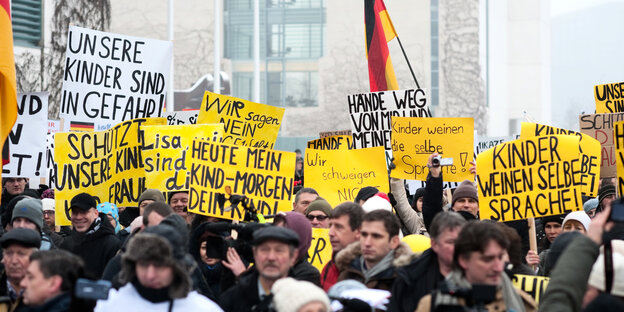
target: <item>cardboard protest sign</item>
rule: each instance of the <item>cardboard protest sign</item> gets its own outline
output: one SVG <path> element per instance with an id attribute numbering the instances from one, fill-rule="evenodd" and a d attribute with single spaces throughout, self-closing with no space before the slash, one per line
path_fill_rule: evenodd
<path id="1" fill-rule="evenodd" d="M 624 121 L 624 113 L 615 113 L 613 114 L 596 114 L 580 115 L 579 118 L 580 132 L 586 134 L 600 142 L 602 148 L 601 151 L 601 162 L 600 177 L 605 178 L 611 178 L 616 177 L 616 156 L 613 137 L 614 122 Z"/>
<path id="2" fill-rule="evenodd" d="M 193 139 L 186 166 L 190 171 L 189 212 L 233 220 L 243 220 L 245 213 L 243 205 L 264 215 L 273 215 L 281 211 L 292 211 L 293 184 L 295 168 L 295 153 L 226 144 L 199 139 Z M 236 205 L 227 200 L 235 195 L 246 195 L 244 202 Z"/>
<path id="3" fill-rule="evenodd" d="M 521 126 L 521 138 L 527 138 L 548 135 L 554 135 L 561 134 L 578 136 L 580 140 L 581 161 L 582 181 L 581 191 L 583 195 L 591 197 L 598 197 L 598 187 L 600 175 L 600 161 L 601 147 L 600 142 L 586 134 L 574 131 L 533 123 L 523 122 Z"/>
<path id="4" fill-rule="evenodd" d="M 57 209 L 55 214 L 57 225 L 70 225 L 67 209 L 72 198 L 79 193 L 86 192 L 95 197 L 97 202 L 110 202 L 120 206 L 136 206 L 139 197 L 145 189 L 145 173 L 142 156 L 143 134 L 140 129 L 142 125 L 164 125 L 166 121 L 162 118 L 140 118 L 122 122 L 109 130 L 90 132 L 61 132 L 55 133 L 54 150 L 54 159 L 57 163 L 55 196 Z"/>
<path id="5" fill-rule="evenodd" d="M 338 150 L 320 150 L 310 149 L 306 150 L 304 166 L 305 177 L 304 186 L 313 188 L 334 207 L 346 201 L 353 201 L 360 189 L 367 186 L 374 186 L 382 192 L 388 192 L 389 188 L 387 170 L 385 162 L 385 153 L 382 146 L 369 148 L 349 150 L 342 149 Z"/>
<path id="6" fill-rule="evenodd" d="M 617 179 L 617 185 L 618 197 L 621 197 L 624 192 L 624 121 L 614 123 L 614 131 L 613 136 L 615 145 L 616 155 Z"/>
<path id="7" fill-rule="evenodd" d="M 396 169 L 391 172 L 391 177 L 425 181 L 428 173 L 427 163 L 430 154 L 437 152 L 444 158 L 453 158 L 453 164 L 449 166 L 442 166 L 444 180 L 450 182 L 460 182 L 467 179 L 472 180 L 473 176 L 469 171 L 472 155 L 474 136 L 474 118 L 422 118 L 392 117 L 392 152 L 395 159 Z"/>
<path id="8" fill-rule="evenodd" d="M 70 129 L 73 125 L 95 131 L 108 129 L 120 122 L 136 118 L 159 117 L 165 108 L 165 101 L 172 58 L 172 42 L 128 36 L 98 31 L 74 26 L 70 26 L 67 41 L 65 66 L 59 116 L 64 119 L 64 130 Z"/>
<path id="9" fill-rule="evenodd" d="M 578 136 L 557 135 L 555 136 L 543 136 L 517 140 L 501 144 L 483 152 L 477 156 L 477 167 L 479 206 L 479 215 L 482 220 L 508 221 L 562 214 L 582 209 L 583 203 L 581 193 L 582 178 Z"/>
<path id="10" fill-rule="evenodd" d="M 186 167 L 186 159 L 194 138 L 210 140 L 216 142 L 223 136 L 223 124 L 201 124 L 201 125 L 155 126 L 146 126 L 142 127 L 145 139 L 145 146 L 142 152 L 145 169 L 146 183 L 146 188 L 158 189 L 164 192 L 187 190 L 189 189 L 189 178 L 188 167 Z"/>
<path id="11" fill-rule="evenodd" d="M 596 114 L 609 113 L 615 113 L 624 112 L 624 82 L 620 82 L 618 83 L 613 83 L 598 85 L 594 86 L 594 93 L 596 105 Z"/>
<path id="12" fill-rule="evenodd" d="M 515 287 L 522 290 L 533 297 L 538 304 L 541 297 L 547 288 L 549 281 L 549 277 L 540 276 L 536 276 L 516 274 L 512 278 L 512 282 Z"/>
<path id="13" fill-rule="evenodd" d="M 7 139 L 9 150 L 9 156 L 10 162 L 2 167 L 2 175 L 5 177 L 44 177 L 46 169 L 45 155 L 46 147 L 46 136 L 48 125 L 47 117 L 48 115 L 48 92 L 38 92 L 36 93 L 18 93 L 17 102 L 17 111 L 18 115 L 15 123 Z"/>
<path id="14" fill-rule="evenodd" d="M 319 132 L 319 137 L 322 138 L 330 136 L 334 136 L 343 135 L 351 136 L 352 134 L 351 130 L 340 130 L 338 131 L 333 131 Z"/>
<path id="15" fill-rule="evenodd" d="M 273 148 L 281 125 L 281 122 L 285 109 L 237 98 L 231 96 L 218 94 L 206 91 L 204 95 L 198 117 L 197 123 L 201 124 L 224 123 L 224 135 L 220 143 L 271 149 Z"/>
<path id="16" fill-rule="evenodd" d="M 199 112 L 199 110 L 184 110 L 186 111 L 163 112 L 163 117 L 167 119 L 168 125 L 177 125 L 192 124 L 196 124 Z"/>
<path id="17" fill-rule="evenodd" d="M 353 138 L 356 148 L 361 148 L 383 146 L 386 151 L 391 151 L 391 146 L 390 137 L 392 129 L 391 122 L 391 117 L 395 116 L 406 117 L 432 117 L 424 89 L 407 89 L 405 90 L 393 90 L 350 95 L 347 97 L 351 122 L 351 129 L 353 134 Z"/>
<path id="18" fill-rule="evenodd" d="M 475 157 L 482 152 L 495 146 L 500 144 L 518 139 L 521 136 L 519 135 L 490 137 L 486 136 L 476 136 L 474 154 L 475 152 Z"/>
<path id="19" fill-rule="evenodd" d="M 312 241 L 309 249 L 308 250 L 308 256 L 309 262 L 321 272 L 322 272 L 324 266 L 331 260 L 332 256 L 332 247 L 330 242 L 329 233 L 329 229 L 321 228 L 312 228 Z"/>
<path id="20" fill-rule="evenodd" d="M 337 135 L 335 136 L 330 136 L 324 137 L 314 140 L 308 141 L 307 146 L 308 149 L 328 150 L 349 149 L 353 149 L 354 147 L 352 137 L 347 135 Z"/>

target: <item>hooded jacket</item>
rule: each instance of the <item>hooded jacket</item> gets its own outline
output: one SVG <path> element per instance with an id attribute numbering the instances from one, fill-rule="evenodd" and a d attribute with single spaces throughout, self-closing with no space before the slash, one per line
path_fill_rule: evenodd
<path id="1" fill-rule="evenodd" d="M 354 242 L 338 253 L 335 259 L 336 265 L 340 273 L 338 277 L 338 281 L 353 279 L 362 282 L 369 288 L 386 290 L 391 291 L 393 283 L 397 275 L 397 269 L 406 265 L 415 257 L 410 248 L 407 244 L 401 243 L 395 250 L 393 261 L 391 266 L 371 278 L 365 284 L 365 277 L 362 269 L 360 259 L 361 255 L 361 247 L 359 242 Z"/>
<path id="2" fill-rule="evenodd" d="M 100 224 L 97 228 L 98 220 L 94 221 L 86 232 L 82 233 L 72 230 L 71 235 L 65 238 L 60 248 L 66 250 L 75 254 L 82 258 L 85 263 L 85 271 L 94 278 L 100 278 L 109 260 L 114 257 L 120 247 L 121 243 L 115 236 L 114 229 L 105 214 L 99 213 Z M 92 233 L 88 233 L 94 230 L 96 230 Z"/>

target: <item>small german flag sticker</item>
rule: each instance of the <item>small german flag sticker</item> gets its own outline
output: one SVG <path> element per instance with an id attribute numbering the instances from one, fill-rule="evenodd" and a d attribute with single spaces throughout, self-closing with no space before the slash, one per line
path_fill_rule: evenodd
<path id="1" fill-rule="evenodd" d="M 89 132 L 94 131 L 94 123 L 84 122 L 75 121 L 71 121 L 70 124 L 70 131 L 78 131 Z"/>

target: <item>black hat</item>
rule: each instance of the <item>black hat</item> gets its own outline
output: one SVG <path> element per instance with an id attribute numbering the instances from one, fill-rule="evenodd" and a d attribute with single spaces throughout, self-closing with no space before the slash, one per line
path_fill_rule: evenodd
<path id="1" fill-rule="evenodd" d="M 299 245 L 299 238 L 297 234 L 292 230 L 287 228 L 275 226 L 270 226 L 257 230 L 253 235 L 253 245 L 256 246 L 268 240 L 277 240 L 296 247 Z"/>
<path id="2" fill-rule="evenodd" d="M 367 200 L 378 193 L 380 192 L 377 188 L 370 186 L 366 186 L 368 187 L 361 188 L 356 196 L 354 200 L 355 203 L 357 203 L 361 200 L 365 201 Z"/>
<path id="3" fill-rule="evenodd" d="M 0 245 L 4 250 L 12 244 L 17 244 L 22 246 L 27 247 L 39 248 L 41 244 L 41 235 L 35 231 L 31 229 L 23 228 L 16 228 L 9 231 L 3 235 L 0 239 Z"/>
<path id="4" fill-rule="evenodd" d="M 92 208 L 96 208 L 97 204 L 97 203 L 94 197 L 87 193 L 83 192 L 75 196 L 71 199 L 69 210 L 76 208 L 83 211 L 87 211 Z"/>

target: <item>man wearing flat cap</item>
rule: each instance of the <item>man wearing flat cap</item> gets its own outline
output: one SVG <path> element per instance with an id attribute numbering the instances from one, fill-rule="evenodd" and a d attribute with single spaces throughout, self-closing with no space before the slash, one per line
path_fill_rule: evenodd
<path id="1" fill-rule="evenodd" d="M 287 228 L 272 226 L 255 231 L 253 237 L 253 250 L 255 269 L 250 269 L 249 273 L 241 276 L 238 284 L 228 290 L 221 296 L 220 304 L 224 311 L 268 311 L 269 305 L 271 301 L 271 296 L 270 292 L 271 288 L 276 281 L 287 276 L 290 269 L 294 264 L 298 255 L 297 247 L 299 243 L 299 238 L 295 232 Z"/>
<path id="2" fill-rule="evenodd" d="M 72 226 L 72 234 L 65 239 L 60 247 L 77 255 L 85 261 L 85 271 L 94 278 L 100 278 L 109 260 L 116 254 L 120 247 L 121 243 L 117 238 L 113 227 L 105 214 L 101 213 L 96 209 L 97 203 L 94 197 L 86 193 L 80 193 L 72 198 L 69 209 Z"/>
<path id="3" fill-rule="evenodd" d="M 2 250 L 4 270 L 0 276 L 0 311 L 13 311 L 23 306 L 22 300 L 23 290 L 20 284 L 25 275 L 30 262 L 29 258 L 31 254 L 39 248 L 41 243 L 41 235 L 32 229 L 22 228 L 15 228 L 3 235 L 0 239 L 0 244 Z"/>

